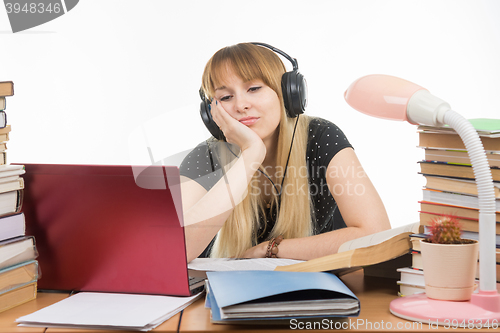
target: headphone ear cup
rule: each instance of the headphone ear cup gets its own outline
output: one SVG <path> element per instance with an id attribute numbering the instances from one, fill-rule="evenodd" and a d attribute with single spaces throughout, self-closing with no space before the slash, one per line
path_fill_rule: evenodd
<path id="1" fill-rule="evenodd" d="M 210 105 L 204 98 L 200 104 L 200 113 L 202 120 L 206 127 L 213 136 L 217 139 L 226 141 L 224 134 L 215 122 L 212 117 L 210 109 Z"/>
<path id="2" fill-rule="evenodd" d="M 296 117 L 304 112 L 307 104 L 307 84 L 303 75 L 297 71 L 293 71 L 284 73 L 282 77 L 282 90 L 285 107 L 287 111 L 287 115 L 292 118 Z"/>

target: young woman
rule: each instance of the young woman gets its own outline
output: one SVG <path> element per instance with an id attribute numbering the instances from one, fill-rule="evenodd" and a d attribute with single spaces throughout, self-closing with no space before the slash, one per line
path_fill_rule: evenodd
<path id="1" fill-rule="evenodd" d="M 362 167 L 346 137 L 336 125 L 328 121 L 304 115 L 293 117 L 286 111 L 282 88 L 282 76 L 287 70 L 276 53 L 265 47 L 248 43 L 242 43 L 219 50 L 208 62 L 203 73 L 201 95 L 209 104 L 211 116 L 224 135 L 223 141 L 212 138 L 196 147 L 185 159 L 180 167 L 186 241 L 188 262 L 199 256 L 226 257 L 267 257 L 271 256 L 306 260 L 334 253 L 343 242 L 390 228 L 390 224 L 383 203 Z"/>

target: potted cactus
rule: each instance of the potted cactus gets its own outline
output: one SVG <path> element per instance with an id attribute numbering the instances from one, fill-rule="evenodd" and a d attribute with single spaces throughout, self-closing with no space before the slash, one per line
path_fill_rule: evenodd
<path id="1" fill-rule="evenodd" d="M 478 258 L 478 242 L 474 240 L 464 239 L 461 238 L 462 230 L 457 218 L 451 215 L 446 215 L 432 221 L 430 228 L 430 233 L 429 237 L 421 241 L 421 249 L 424 273 L 426 295 L 430 298 L 445 300 L 464 301 L 470 299 L 472 293 L 476 286 L 474 284 Z"/>

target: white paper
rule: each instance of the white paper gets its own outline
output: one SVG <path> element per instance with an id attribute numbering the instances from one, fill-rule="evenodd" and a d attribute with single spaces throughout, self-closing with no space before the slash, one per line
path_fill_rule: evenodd
<path id="1" fill-rule="evenodd" d="M 220 258 L 196 258 L 188 264 L 188 269 L 199 271 L 225 271 L 248 270 L 265 270 L 272 271 L 278 266 L 284 266 L 304 262 L 300 260 L 273 258 L 266 258 L 244 259 Z"/>
<path id="2" fill-rule="evenodd" d="M 101 328 L 114 328 L 140 330 L 151 330 L 183 309 L 196 300 L 202 293 L 189 297 L 180 297 L 149 295 L 81 292 L 31 314 L 15 319 L 22 326 L 68 327 Z"/>

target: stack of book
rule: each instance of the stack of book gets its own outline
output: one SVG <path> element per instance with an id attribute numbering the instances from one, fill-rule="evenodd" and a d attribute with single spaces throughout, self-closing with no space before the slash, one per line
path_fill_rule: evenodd
<path id="1" fill-rule="evenodd" d="M 399 296 L 405 296 L 417 293 L 425 293 L 425 286 L 423 264 L 420 248 L 420 240 L 426 236 L 426 234 L 415 234 L 410 237 L 412 245 L 412 266 L 396 269 L 400 274 L 400 278 L 398 282 L 399 288 Z M 499 281 L 500 273 L 500 250 L 497 245 L 496 259 L 497 263 L 497 269 L 496 273 L 497 279 L 497 288 L 500 293 L 500 285 Z M 479 285 L 479 265 L 476 270 L 476 285 Z M 474 238 L 472 237 L 468 237 L 469 232 L 464 232 L 463 238 Z"/>
<path id="2" fill-rule="evenodd" d="M 423 199 L 420 203 L 420 223 L 424 228 L 424 234 L 412 235 L 412 267 L 400 269 L 401 277 L 399 282 L 401 294 L 405 295 L 416 292 L 424 292 L 422 262 L 419 245 L 420 239 L 426 236 L 427 230 L 432 221 L 444 215 L 453 215 L 457 217 L 464 231 L 462 238 L 474 239 L 479 240 L 479 209 L 476 183 L 468 153 L 459 135 L 451 127 L 418 126 L 419 146 L 424 149 L 425 155 L 424 159 L 419 162 L 421 173 L 425 178 L 426 182 L 423 192 Z M 494 183 L 496 203 L 497 282 L 500 278 L 500 119 L 471 119 L 470 121 L 479 134 L 484 147 L 491 170 Z M 422 281 L 416 285 L 415 281 Z"/>
<path id="3" fill-rule="evenodd" d="M 6 108 L 6 97 L 14 95 L 13 82 L 0 82 L 0 312 L 11 308 L 35 298 L 37 290 L 37 283 L 39 272 L 38 263 L 35 259 L 37 255 L 34 238 L 25 235 L 25 218 L 21 210 L 23 199 L 24 183 L 21 175 L 25 173 L 23 165 L 8 165 L 7 160 L 6 147 L 11 128 L 7 123 Z"/>
<path id="4" fill-rule="evenodd" d="M 424 233 L 418 233 L 410 235 L 411 251 L 411 266 L 407 267 L 398 268 L 397 272 L 399 275 L 399 280 L 397 283 L 399 287 L 399 296 L 406 296 L 411 295 L 417 293 L 425 293 L 425 285 L 423 272 L 423 268 L 420 250 L 420 240 L 427 235 Z"/>

